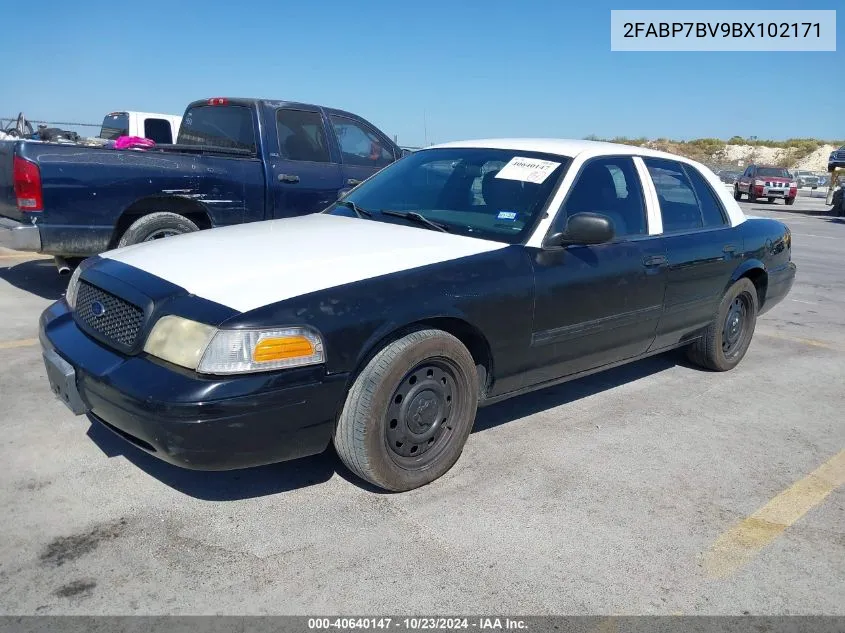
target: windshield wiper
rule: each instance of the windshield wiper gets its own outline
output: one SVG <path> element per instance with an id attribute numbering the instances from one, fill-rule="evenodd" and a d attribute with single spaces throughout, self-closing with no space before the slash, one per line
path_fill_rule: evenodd
<path id="1" fill-rule="evenodd" d="M 338 205 L 344 206 L 353 210 L 357 217 L 362 218 L 371 218 L 373 214 L 369 211 L 359 206 L 354 202 L 350 200 L 342 200 L 337 202 Z"/>
<path id="2" fill-rule="evenodd" d="M 449 230 L 444 226 L 428 219 L 419 213 L 415 212 L 405 212 L 389 210 L 381 210 L 380 213 L 384 215 L 399 217 L 407 220 L 411 220 L 435 230 L 443 232 L 449 232 Z"/>

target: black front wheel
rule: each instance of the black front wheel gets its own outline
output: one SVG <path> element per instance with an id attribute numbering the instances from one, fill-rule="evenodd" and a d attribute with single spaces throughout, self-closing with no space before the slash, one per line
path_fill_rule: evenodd
<path id="1" fill-rule="evenodd" d="M 458 339 L 440 330 L 427 329 L 412 332 L 388 344 L 371 359 L 358 376 L 349 392 L 335 432 L 334 444 L 339 456 L 348 468 L 366 481 L 389 491 L 405 491 L 430 483 L 450 470 L 460 456 L 475 419 L 479 391 L 478 376 L 472 356 Z"/>
<path id="2" fill-rule="evenodd" d="M 759 300 L 756 287 L 748 278 L 741 278 L 728 289 L 721 301 L 716 314 L 702 337 L 688 347 L 688 357 L 694 364 L 716 371 L 726 371 L 734 368 L 744 357 L 750 345 L 756 325 L 756 320 L 759 309 Z"/>

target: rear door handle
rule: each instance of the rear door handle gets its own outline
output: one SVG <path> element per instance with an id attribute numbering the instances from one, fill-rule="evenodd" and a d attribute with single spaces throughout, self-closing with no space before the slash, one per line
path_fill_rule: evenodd
<path id="1" fill-rule="evenodd" d="M 358 179 L 353 178 L 349 178 L 348 180 L 347 178 L 346 184 L 351 187 L 354 187 L 360 184 L 362 181 Z"/>
<path id="2" fill-rule="evenodd" d="M 278 174 L 277 179 L 281 182 L 290 183 L 294 184 L 299 182 L 300 180 L 299 176 L 294 174 Z"/>
<path id="3" fill-rule="evenodd" d="M 668 261 L 667 257 L 663 255 L 654 255 L 650 256 L 643 257 L 643 265 L 646 267 L 654 267 L 666 265 Z"/>

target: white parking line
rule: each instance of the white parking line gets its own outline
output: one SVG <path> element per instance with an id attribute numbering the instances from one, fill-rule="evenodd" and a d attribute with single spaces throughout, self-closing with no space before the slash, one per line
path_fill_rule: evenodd
<path id="1" fill-rule="evenodd" d="M 805 304 L 812 305 L 817 305 L 817 302 L 800 300 L 796 299 L 791 299 L 791 301 Z"/>

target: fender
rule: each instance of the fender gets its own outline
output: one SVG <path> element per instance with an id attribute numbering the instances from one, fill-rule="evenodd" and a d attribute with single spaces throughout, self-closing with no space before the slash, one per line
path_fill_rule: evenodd
<path id="1" fill-rule="evenodd" d="M 768 274 L 768 270 L 766 264 L 762 261 L 756 258 L 752 258 L 744 261 L 736 268 L 732 274 L 729 282 L 725 289 L 729 287 L 733 284 L 740 278 L 744 276 L 749 272 L 756 269 L 764 273 Z"/>

